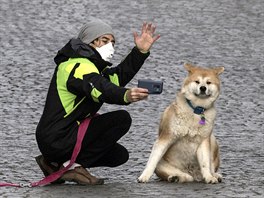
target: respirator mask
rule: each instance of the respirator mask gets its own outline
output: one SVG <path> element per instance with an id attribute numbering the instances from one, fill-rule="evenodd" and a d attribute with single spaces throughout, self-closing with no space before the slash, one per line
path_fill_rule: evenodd
<path id="1" fill-rule="evenodd" d="M 114 52 L 115 51 L 112 43 L 110 41 L 109 43 L 100 47 L 96 47 L 97 52 L 101 55 L 102 59 L 109 62 L 113 56 Z"/>

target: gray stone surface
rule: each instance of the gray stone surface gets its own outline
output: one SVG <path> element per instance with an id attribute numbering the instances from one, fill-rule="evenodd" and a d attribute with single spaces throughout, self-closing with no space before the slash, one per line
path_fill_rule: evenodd
<path id="1" fill-rule="evenodd" d="M 40 153 L 35 140 L 35 129 L 42 112 L 49 83 L 54 67 L 53 58 L 57 51 L 72 37 L 76 35 L 78 30 L 88 16 L 96 16 L 109 22 L 115 30 L 117 39 L 116 52 L 113 62 L 117 64 L 133 46 L 133 31 L 139 31 L 143 21 L 151 21 L 157 25 L 157 32 L 161 34 L 161 38 L 155 45 L 148 60 L 129 86 L 135 86 L 138 79 L 143 78 L 160 79 L 164 81 L 164 92 L 160 95 L 150 96 L 148 100 L 125 107 L 105 105 L 100 112 L 121 108 L 127 109 L 132 114 L 133 122 L 130 132 L 120 141 L 130 150 L 130 159 L 126 164 L 116 168 L 90 169 L 95 175 L 108 178 L 104 186 L 96 186 L 56 185 L 33 188 L 0 187 L 0 197 L 136 197 L 263 197 L 264 172 L 263 131 L 264 91 L 264 32 L 264 0 L 198 0 L 194 1 L 184 0 L 176 0 L 161 1 L 155 0 L 129 1 L 117 0 L 107 1 L 85 0 L 34 0 L 30 1 L 12 0 L 0 0 L 0 125 L 0 181 L 11 182 L 37 181 L 43 177 L 33 158 Z M 182 66 L 185 60 L 204 66 L 225 66 L 225 71 L 222 75 L 222 92 L 217 103 L 218 115 L 215 126 L 215 133 L 220 143 L 222 160 L 221 171 L 224 176 L 223 184 L 209 185 L 201 183 L 183 184 L 172 184 L 161 182 L 154 175 L 149 184 L 139 184 L 135 181 L 145 166 L 154 141 L 157 136 L 158 124 L 161 112 L 174 98 L 186 73 Z"/>

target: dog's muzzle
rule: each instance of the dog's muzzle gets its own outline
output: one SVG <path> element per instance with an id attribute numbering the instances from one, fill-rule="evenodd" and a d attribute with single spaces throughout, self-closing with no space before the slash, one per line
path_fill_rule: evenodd
<path id="1" fill-rule="evenodd" d="M 198 89 L 198 93 L 195 93 L 195 96 L 201 98 L 207 98 L 211 96 L 211 95 L 207 87 L 203 86 L 202 86 Z"/>
<path id="2" fill-rule="evenodd" d="M 202 95 L 206 95 L 206 90 L 208 89 L 204 86 L 201 86 L 200 89 L 200 94 Z"/>

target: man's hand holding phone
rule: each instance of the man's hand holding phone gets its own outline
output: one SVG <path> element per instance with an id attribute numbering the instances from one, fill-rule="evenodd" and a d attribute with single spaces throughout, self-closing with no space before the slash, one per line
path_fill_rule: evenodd
<path id="1" fill-rule="evenodd" d="M 126 94 L 126 98 L 128 102 L 136 102 L 138 101 L 147 99 L 148 95 L 151 94 L 161 94 L 163 89 L 163 83 L 162 81 L 144 80 L 139 80 L 138 83 L 138 87 L 136 88 L 132 88 L 128 90 Z"/>
<path id="2" fill-rule="evenodd" d="M 128 102 L 136 102 L 138 101 L 147 99 L 148 95 L 148 89 L 142 88 L 133 88 L 129 89 L 126 93 L 126 97 Z"/>
<path id="3" fill-rule="evenodd" d="M 163 89 L 163 83 L 162 81 L 146 80 L 138 80 L 138 87 L 148 89 L 148 93 L 151 94 L 161 94 Z"/>

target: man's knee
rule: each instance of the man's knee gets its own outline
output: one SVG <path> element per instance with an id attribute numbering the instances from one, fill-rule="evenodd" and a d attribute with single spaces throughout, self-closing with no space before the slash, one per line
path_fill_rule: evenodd
<path id="1" fill-rule="evenodd" d="M 115 161 L 112 165 L 112 167 L 116 167 L 126 163 L 128 161 L 129 157 L 129 153 L 127 149 L 123 146 L 119 144 L 116 144 L 114 151 L 115 149 L 115 156 L 116 156 L 114 161 Z"/>
<path id="2" fill-rule="evenodd" d="M 119 110 L 119 116 L 120 120 L 119 118 L 120 124 L 121 122 L 124 126 L 128 127 L 127 131 L 130 127 L 132 122 L 132 119 L 130 115 L 127 111 L 123 110 Z"/>

